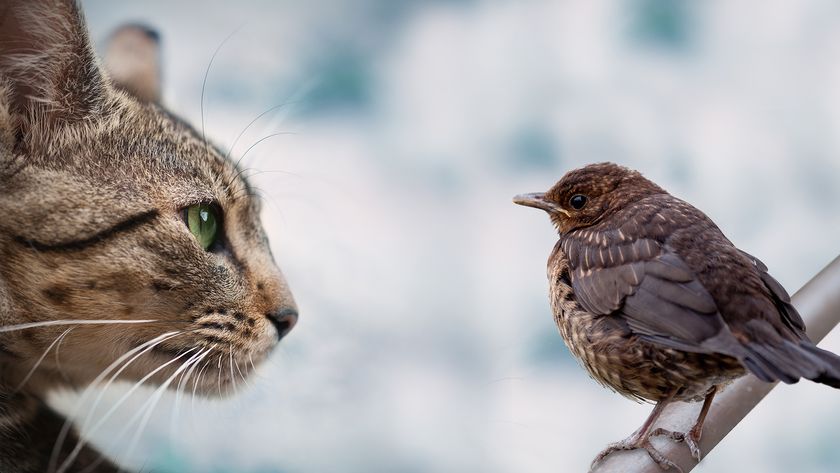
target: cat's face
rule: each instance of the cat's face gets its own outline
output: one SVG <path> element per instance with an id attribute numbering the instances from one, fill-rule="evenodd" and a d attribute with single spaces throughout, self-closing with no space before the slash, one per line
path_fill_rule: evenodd
<path id="1" fill-rule="evenodd" d="M 73 67 L 74 61 L 86 61 L 84 54 L 63 59 L 60 80 L 72 92 L 50 100 L 71 100 L 48 109 L 19 95 L 32 85 L 17 86 L 7 67 L 5 98 L 0 101 L 0 297 L 6 299 L 0 311 L 0 326 L 56 320 L 126 321 L 122 323 L 43 326 L 0 335 L 0 347 L 7 357 L 22 359 L 21 368 L 28 370 L 43 353 L 53 351 L 59 355 L 42 358 L 40 384 L 53 377 L 75 384 L 87 384 L 120 358 L 119 378 L 138 380 L 146 377 L 159 384 L 192 368 L 189 387 L 208 395 L 229 393 L 233 384 L 247 376 L 293 326 L 298 316 L 293 298 L 273 259 L 259 219 L 260 201 L 234 164 L 193 129 L 155 105 L 141 102 L 114 87 L 95 67 Z M 64 17 L 81 25 L 72 7 Z M 82 30 L 81 44 L 88 46 Z"/>

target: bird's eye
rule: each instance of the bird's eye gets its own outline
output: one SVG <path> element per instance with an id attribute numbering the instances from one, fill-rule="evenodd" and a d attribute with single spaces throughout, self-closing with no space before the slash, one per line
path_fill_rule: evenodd
<path id="1" fill-rule="evenodd" d="M 587 201 L 587 197 L 581 194 L 577 194 L 570 197 L 569 204 L 573 209 L 578 210 L 582 209 L 586 205 Z"/>
<path id="2" fill-rule="evenodd" d="M 216 241 L 218 237 L 219 225 L 219 218 L 217 210 L 212 204 L 198 204 L 187 207 L 183 210 L 183 218 L 188 228 L 193 235 L 204 250 L 208 250 Z"/>

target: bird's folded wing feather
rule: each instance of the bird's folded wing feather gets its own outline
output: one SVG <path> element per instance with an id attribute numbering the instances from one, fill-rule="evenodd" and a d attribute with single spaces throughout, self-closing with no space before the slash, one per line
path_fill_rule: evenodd
<path id="1" fill-rule="evenodd" d="M 789 294 L 779 282 L 769 274 L 767 266 L 757 258 L 739 249 L 741 254 L 747 258 L 754 265 L 758 271 L 762 280 L 769 291 L 786 325 L 794 332 L 804 337 L 805 325 L 801 316 L 793 305 Z"/>
<path id="2" fill-rule="evenodd" d="M 617 317 L 635 334 L 645 341 L 689 352 L 725 354 L 739 359 L 747 369 L 764 381 L 796 382 L 801 376 L 840 388 L 840 358 L 813 345 L 805 335 L 803 322 L 783 287 L 768 274 L 766 266 L 759 260 L 744 252 L 734 253 L 735 258 L 742 256 L 753 265 L 764 289 L 738 306 L 745 314 L 723 313 L 713 296 L 683 258 L 663 239 L 645 233 L 644 229 L 634 223 L 634 232 L 606 231 L 597 233 L 589 230 L 566 235 L 561 244 L 562 249 L 569 258 L 571 282 L 578 302 L 587 312 L 608 317 Z M 635 235 L 636 239 L 628 238 L 627 234 Z"/>
<path id="3" fill-rule="evenodd" d="M 720 352 L 737 351 L 737 343 L 727 329 L 713 298 L 680 257 L 674 252 L 652 239 L 643 238 L 610 245 L 600 245 L 605 240 L 570 236 L 563 241 L 563 249 L 570 258 L 572 283 L 578 303 L 587 311 L 595 315 L 622 317 L 633 333 L 651 341 L 682 350 L 696 352 Z"/>

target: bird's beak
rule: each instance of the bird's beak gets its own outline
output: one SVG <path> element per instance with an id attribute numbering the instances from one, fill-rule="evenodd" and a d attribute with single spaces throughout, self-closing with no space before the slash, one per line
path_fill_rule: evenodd
<path id="1" fill-rule="evenodd" d="M 513 202 L 520 205 L 541 209 L 550 213 L 561 213 L 568 217 L 569 213 L 564 209 L 545 199 L 545 193 L 530 193 L 528 194 L 523 194 L 517 195 L 513 198 Z"/>

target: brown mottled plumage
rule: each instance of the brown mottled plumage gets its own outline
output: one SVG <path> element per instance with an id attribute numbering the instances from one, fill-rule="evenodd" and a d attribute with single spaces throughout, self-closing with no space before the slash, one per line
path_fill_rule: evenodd
<path id="1" fill-rule="evenodd" d="M 760 261 L 735 247 L 706 215 L 689 204 L 672 196 L 637 172 L 608 162 L 569 171 L 549 192 L 517 196 L 513 202 L 547 211 L 561 236 L 548 260 L 551 305 L 564 342 L 596 381 L 628 397 L 658 403 L 645 424 L 626 440 L 611 445 L 597 456 L 593 465 L 614 450 L 644 448 L 661 467 L 678 467 L 650 446 L 650 435 L 666 435 L 689 444 L 693 455 L 700 460 L 699 440 L 704 419 L 717 388 L 748 372 L 767 382 L 796 383 L 801 377 L 840 388 L 840 357 L 816 347 L 805 334 L 805 326 L 788 295 Z M 651 429 L 663 406 L 672 401 L 693 401 L 706 400 L 695 425 L 687 434 Z"/>

